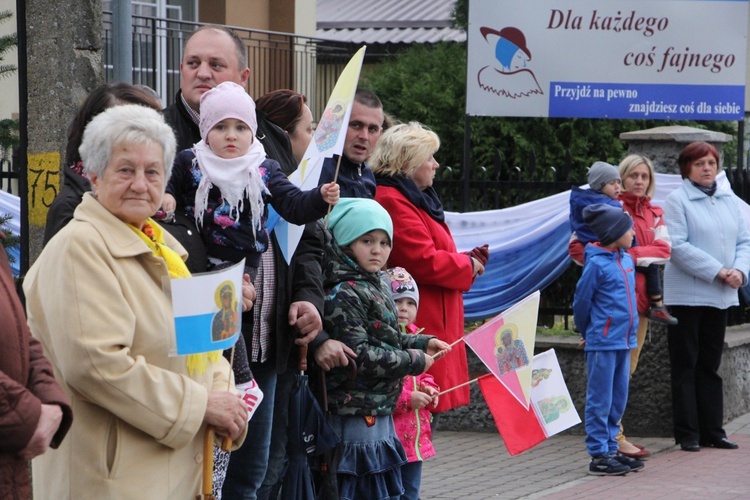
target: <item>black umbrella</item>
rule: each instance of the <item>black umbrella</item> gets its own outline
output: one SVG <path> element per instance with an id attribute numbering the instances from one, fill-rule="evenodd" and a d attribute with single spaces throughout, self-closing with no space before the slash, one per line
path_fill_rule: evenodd
<path id="1" fill-rule="evenodd" d="M 316 498 L 308 457 L 319 455 L 335 447 L 338 442 L 338 437 L 323 413 L 316 399 L 309 388 L 308 378 L 306 374 L 307 364 L 307 346 L 301 346 L 299 350 L 299 370 L 290 400 L 287 453 L 289 462 L 287 471 L 284 477 L 282 489 L 284 498 L 293 498 L 297 500 L 312 500 Z"/>

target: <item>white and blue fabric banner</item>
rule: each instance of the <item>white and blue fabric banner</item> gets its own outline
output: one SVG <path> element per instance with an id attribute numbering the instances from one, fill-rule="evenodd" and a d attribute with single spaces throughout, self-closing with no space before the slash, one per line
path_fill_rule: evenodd
<path id="1" fill-rule="evenodd" d="M 186 355 L 231 348 L 239 337 L 241 325 L 242 281 L 244 270 L 244 258 L 240 263 L 214 272 L 197 274 L 189 278 L 175 279 L 170 280 L 173 310 L 175 319 L 175 340 L 169 355 Z"/>
<path id="2" fill-rule="evenodd" d="M 9 230 L 15 236 L 20 236 L 20 198 L 4 191 L 0 190 L 0 215 L 5 216 L 11 216 L 11 219 L 2 228 Z M 18 276 L 20 272 L 20 245 L 16 245 L 6 250 L 11 260 L 10 265 L 14 276 Z"/>
<path id="3" fill-rule="evenodd" d="M 569 190 L 552 196 L 510 208 L 488 211 L 465 213 L 446 212 L 446 221 L 452 233 L 459 251 L 467 251 L 478 245 L 489 243 L 490 257 L 484 274 L 479 276 L 469 292 L 464 294 L 465 315 L 467 320 L 485 319 L 496 315 L 536 290 L 542 290 L 557 279 L 571 264 L 567 249 L 571 231 L 569 224 Z M 652 201 L 655 205 L 662 206 L 668 194 L 683 183 L 680 175 L 657 174 L 655 195 Z M 731 190 L 726 174 L 722 171 L 716 179 L 720 189 Z M 738 198 L 744 217 L 750 229 L 750 206 Z"/>

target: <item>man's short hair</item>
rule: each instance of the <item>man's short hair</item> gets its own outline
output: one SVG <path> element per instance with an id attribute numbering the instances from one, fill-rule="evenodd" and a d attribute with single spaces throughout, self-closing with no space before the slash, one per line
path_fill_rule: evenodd
<path id="1" fill-rule="evenodd" d="M 357 89 L 356 91 L 354 100 L 359 103 L 363 105 L 371 108 L 382 109 L 383 107 L 382 103 L 375 93 L 368 90 L 362 89 Z"/>
<path id="2" fill-rule="evenodd" d="M 192 37 L 199 32 L 207 30 L 212 30 L 226 33 L 232 40 L 235 45 L 238 67 L 240 71 L 248 67 L 247 48 L 245 44 L 235 31 L 224 26 L 211 24 L 207 24 L 199 27 L 189 35 L 186 40 L 185 45 L 189 42 Z"/>

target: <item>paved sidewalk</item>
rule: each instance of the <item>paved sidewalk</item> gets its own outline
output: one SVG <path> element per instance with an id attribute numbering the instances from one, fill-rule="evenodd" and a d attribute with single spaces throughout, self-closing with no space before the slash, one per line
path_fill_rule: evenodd
<path id="1" fill-rule="evenodd" d="M 674 498 L 723 500 L 750 498 L 750 413 L 727 424 L 725 428 L 731 439 L 741 445 L 739 450 L 702 449 L 699 453 L 682 452 L 674 443 L 672 438 L 629 438 L 655 453 L 646 463 L 646 467 L 641 471 L 618 477 L 597 477 L 587 475 L 589 458 L 585 448 L 583 436 L 555 436 L 524 453 L 511 458 L 497 433 L 437 431 L 435 438 L 437 456 L 424 463 L 421 496 L 421 500 L 490 499 L 545 499 L 600 498 L 649 500 Z"/>

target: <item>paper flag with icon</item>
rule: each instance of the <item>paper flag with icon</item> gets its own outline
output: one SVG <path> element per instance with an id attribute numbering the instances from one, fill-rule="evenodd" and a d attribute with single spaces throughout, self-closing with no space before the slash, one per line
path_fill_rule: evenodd
<path id="1" fill-rule="evenodd" d="M 564 381 L 554 350 L 550 350 L 534 356 L 531 387 L 531 405 L 525 408 L 498 379 L 490 374 L 480 377 L 478 383 L 495 422 L 497 428 L 510 455 L 516 455 L 533 447 L 551 436 L 556 434 L 581 422 Z"/>
<path id="2" fill-rule="evenodd" d="M 529 406 L 531 388 L 532 360 L 535 341 L 540 292 L 536 291 L 512 306 L 505 311 L 466 335 L 464 340 L 484 363 L 490 371 L 527 410 Z"/>
<path id="3" fill-rule="evenodd" d="M 351 110 L 359 80 L 359 76 L 366 48 L 362 47 L 356 52 L 342 72 L 330 96 L 325 109 L 319 121 L 311 141 L 297 169 L 288 178 L 303 191 L 317 188 L 325 159 L 342 154 Z M 299 242 L 304 228 L 287 222 L 282 218 L 269 205 L 269 213 L 266 225 L 268 231 L 275 231 L 279 246 L 286 261 L 290 261 Z"/>
<path id="4" fill-rule="evenodd" d="M 533 357 L 533 364 L 531 388 L 531 401 L 547 437 L 554 435 L 581 422 L 580 418 L 574 406 L 562 374 L 554 349 L 550 349 Z"/>
<path id="5" fill-rule="evenodd" d="M 241 321 L 242 281 L 244 270 L 244 258 L 240 263 L 214 272 L 196 274 L 189 278 L 176 279 L 170 280 L 172 303 L 175 320 L 175 336 L 170 355 L 181 355 L 194 354 L 231 348 L 240 336 Z"/>

